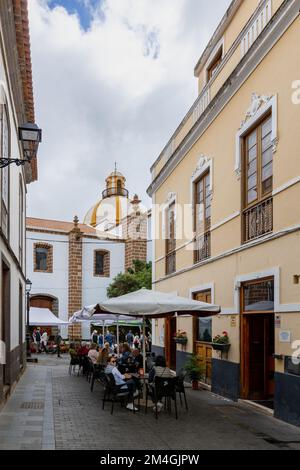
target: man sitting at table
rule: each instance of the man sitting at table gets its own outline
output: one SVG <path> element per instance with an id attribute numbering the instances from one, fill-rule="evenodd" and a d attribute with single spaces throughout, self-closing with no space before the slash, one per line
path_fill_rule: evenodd
<path id="1" fill-rule="evenodd" d="M 137 372 L 140 370 L 138 369 L 143 369 L 143 355 L 141 354 L 139 349 L 134 349 L 132 353 L 133 357 L 133 363 L 134 367 Z"/>
<path id="2" fill-rule="evenodd" d="M 116 366 L 116 358 L 113 356 L 111 356 L 105 370 L 106 375 L 112 373 L 115 380 L 116 385 L 120 387 L 120 389 L 128 389 L 130 397 L 133 399 L 133 397 L 138 395 L 138 391 L 136 389 L 136 385 L 131 375 L 131 374 L 126 373 L 122 375 Z M 134 407 L 133 403 L 128 403 L 127 409 L 135 411 L 138 411 L 138 409 Z"/>

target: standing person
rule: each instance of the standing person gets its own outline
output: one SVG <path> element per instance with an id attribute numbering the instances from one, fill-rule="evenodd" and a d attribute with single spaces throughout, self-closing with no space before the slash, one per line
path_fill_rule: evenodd
<path id="1" fill-rule="evenodd" d="M 48 352 L 47 348 L 48 336 L 47 332 L 46 330 L 42 333 L 41 338 L 41 350 L 46 352 L 47 354 Z"/>
<path id="2" fill-rule="evenodd" d="M 37 328 L 35 336 L 37 347 L 37 353 L 40 353 L 40 347 L 41 337 L 40 328 Z"/>
<path id="3" fill-rule="evenodd" d="M 138 335 L 135 335 L 134 340 L 133 342 L 134 346 L 135 349 L 139 349 L 140 345 L 140 339 Z"/>
<path id="4" fill-rule="evenodd" d="M 152 337 L 151 332 L 148 332 L 148 351 L 151 352 L 152 344 Z"/>
<path id="5" fill-rule="evenodd" d="M 134 337 L 133 334 L 131 330 L 130 329 L 126 336 L 126 341 L 130 347 L 131 349 L 133 346 Z"/>
<path id="6" fill-rule="evenodd" d="M 107 332 L 107 333 L 105 337 L 105 341 L 109 343 L 110 348 L 112 348 L 113 343 L 113 339 L 112 335 L 108 329 Z"/>
<path id="7" fill-rule="evenodd" d="M 61 358 L 60 351 L 60 346 L 62 339 L 61 334 L 60 336 L 60 331 L 58 330 L 56 337 L 57 353 L 57 357 Z"/>
<path id="8" fill-rule="evenodd" d="M 91 342 L 95 344 L 98 344 L 98 334 L 97 330 L 94 330 L 91 337 Z"/>
<path id="9" fill-rule="evenodd" d="M 103 346 L 103 336 L 104 335 L 100 334 L 98 336 L 98 343 L 101 350 Z"/>

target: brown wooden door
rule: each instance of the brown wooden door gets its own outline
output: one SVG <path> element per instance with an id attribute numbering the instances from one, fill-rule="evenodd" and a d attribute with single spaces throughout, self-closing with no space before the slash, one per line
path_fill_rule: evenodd
<path id="1" fill-rule="evenodd" d="M 176 351 L 177 349 L 176 344 L 174 338 L 176 335 L 176 318 L 167 318 L 165 321 L 165 346 L 166 360 L 167 366 L 171 368 L 172 370 L 176 370 Z"/>
<path id="2" fill-rule="evenodd" d="M 11 381 L 10 376 L 10 333 L 11 335 L 10 326 L 11 321 L 10 314 L 10 270 L 8 266 L 3 260 L 2 262 L 2 279 L 1 294 L 2 298 L 1 313 L 1 340 L 5 345 L 5 349 L 2 349 L 2 353 L 5 355 L 5 359 L 6 363 L 2 365 L 2 380 L 0 379 L 2 386 L 9 385 Z"/>
<path id="3" fill-rule="evenodd" d="M 244 337 L 244 379 L 243 396 L 246 398 L 256 400 L 264 400 L 272 397 L 274 393 L 274 361 L 273 357 L 274 349 L 274 314 L 263 315 L 247 315 L 244 319 L 244 333 L 247 333 Z"/>

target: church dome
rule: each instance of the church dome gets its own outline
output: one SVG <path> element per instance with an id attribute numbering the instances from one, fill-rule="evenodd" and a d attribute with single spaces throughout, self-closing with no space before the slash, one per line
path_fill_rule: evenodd
<path id="1" fill-rule="evenodd" d="M 106 188 L 102 193 L 102 198 L 91 207 L 84 218 L 84 223 L 93 227 L 97 227 L 102 231 L 107 231 L 117 227 L 130 211 L 129 193 L 125 186 L 126 178 L 120 172 L 115 169 L 106 179 Z"/>

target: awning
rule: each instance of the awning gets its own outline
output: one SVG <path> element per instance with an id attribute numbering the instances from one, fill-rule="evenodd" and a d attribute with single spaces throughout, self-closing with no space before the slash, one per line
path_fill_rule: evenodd
<path id="1" fill-rule="evenodd" d="M 64 321 L 55 316 L 48 308 L 46 308 L 30 307 L 29 316 L 29 324 L 32 326 L 56 326 L 69 325 L 69 322 Z"/>

